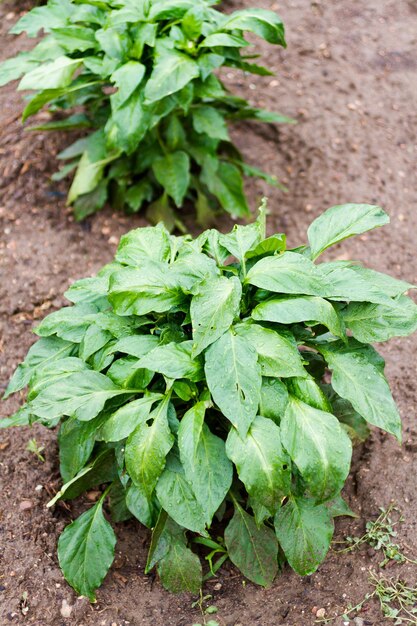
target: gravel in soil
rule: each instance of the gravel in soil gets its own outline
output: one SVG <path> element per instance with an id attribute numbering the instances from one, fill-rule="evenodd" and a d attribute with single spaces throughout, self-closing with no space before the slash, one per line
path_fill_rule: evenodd
<path id="1" fill-rule="evenodd" d="M 260 78 L 226 71 L 227 83 L 255 103 L 297 118 L 299 124 L 272 129 L 261 125 L 241 126 L 234 131 L 235 139 L 250 161 L 276 175 L 288 186 L 288 195 L 253 181 L 248 188 L 253 208 L 264 192 L 270 197 L 269 231 L 286 231 L 293 246 L 303 241 L 308 223 L 329 205 L 361 201 L 381 204 L 391 214 L 392 226 L 345 243 L 328 254 L 333 258 L 357 258 L 374 268 L 417 283 L 417 190 L 415 186 L 417 65 L 416 55 L 417 7 L 415 0 L 356 0 L 329 2 L 322 0 L 257 1 L 256 5 L 279 10 L 287 26 L 289 48 L 283 52 L 268 45 L 261 46 L 266 64 L 277 70 L 277 77 Z M 203 621 L 190 596 L 172 596 L 143 571 L 149 533 L 134 522 L 119 524 L 116 562 L 99 593 L 95 606 L 75 596 L 63 579 L 57 563 L 56 540 L 63 527 L 89 504 L 87 498 L 49 510 L 44 506 L 59 485 L 56 434 L 38 427 L 0 433 L 0 623 L 39 626 L 187 626 Z M 66 142 L 57 136 L 24 132 L 19 120 L 23 104 L 12 86 L 0 90 L 0 381 L 3 390 L 11 373 L 34 339 L 31 329 L 44 315 L 64 304 L 63 291 L 74 279 L 92 274 L 113 256 L 120 234 L 145 223 L 140 217 L 129 217 L 106 210 L 82 224 L 76 224 L 65 204 L 65 183 L 52 184 L 49 179 L 56 167 L 55 154 Z M 395 499 L 405 518 L 398 539 L 411 555 L 417 556 L 416 503 L 417 438 L 416 415 L 417 337 L 392 341 L 381 349 L 388 362 L 387 373 L 404 421 L 404 444 L 400 448 L 392 438 L 375 431 L 367 444 L 357 451 L 346 493 L 352 508 L 360 515 L 359 521 L 336 520 L 336 539 L 363 532 L 364 520 L 377 516 L 378 508 Z M 204 592 L 214 595 L 210 602 L 219 608 L 215 619 L 223 626 L 310 626 L 318 614 L 334 615 L 350 602 L 355 605 L 369 589 L 368 569 L 379 564 L 380 556 L 366 549 L 352 554 L 331 553 L 315 575 L 301 579 L 287 568 L 268 591 L 244 581 L 231 566 L 223 568 L 218 579 L 206 584 Z M 27 4 L 9 1 L 0 6 L 0 58 L 5 58 L 27 46 L 25 39 L 4 35 Z M 358 617 L 357 624 L 379 626 L 393 622 L 384 620 L 373 602 Z M 417 584 L 417 568 L 407 565 L 393 566 L 386 573 Z M 45 447 L 43 463 L 25 449 L 32 436 Z M 14 398 L 1 406 L 3 415 L 9 414 L 19 406 Z M 251 1 L 225 2 L 226 10 L 254 5 Z"/>

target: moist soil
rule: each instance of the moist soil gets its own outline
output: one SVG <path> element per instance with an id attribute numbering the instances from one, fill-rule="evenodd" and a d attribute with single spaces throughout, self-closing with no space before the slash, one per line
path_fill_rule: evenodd
<path id="1" fill-rule="evenodd" d="M 257 0 L 257 5 L 278 10 L 287 26 L 288 50 L 257 43 L 267 65 L 276 70 L 276 77 L 243 76 L 232 70 L 224 74 L 229 86 L 255 103 L 297 118 L 298 124 L 277 129 L 262 125 L 242 126 L 234 130 L 234 138 L 250 162 L 279 176 L 288 188 L 287 194 L 253 181 L 247 186 L 253 209 L 266 192 L 270 206 L 269 232 L 287 232 L 291 246 L 304 242 L 307 224 L 328 206 L 349 202 L 380 203 L 391 215 L 391 226 L 346 242 L 329 253 L 329 258 L 353 258 L 416 284 L 417 280 L 417 201 L 415 184 L 417 61 L 415 50 L 417 26 L 417 2 L 402 0 L 283 0 L 277 3 Z M 37 427 L 2 432 L 0 438 L 0 560 L 0 623 L 43 626 L 188 626 L 205 621 L 190 595 L 173 596 L 163 590 L 157 579 L 143 575 L 149 533 L 136 522 L 118 524 L 116 561 L 92 605 L 76 596 L 62 578 L 57 562 L 56 541 L 63 528 L 95 499 L 94 493 L 71 504 L 60 504 L 51 510 L 44 506 L 59 486 L 56 433 Z M 55 155 L 67 142 L 67 137 L 22 131 L 20 119 L 23 104 L 13 85 L 0 90 L 0 356 L 0 384 L 2 388 L 34 339 L 30 329 L 46 314 L 66 303 L 62 294 L 73 280 L 92 274 L 112 258 L 121 234 L 146 222 L 139 216 L 127 217 L 108 208 L 82 224 L 75 223 L 65 204 L 66 183 L 52 184 L 49 177 L 56 169 Z M 358 520 L 337 518 L 335 540 L 363 533 L 366 520 L 375 519 L 380 507 L 395 501 L 405 517 L 397 538 L 406 553 L 416 558 L 417 390 L 417 335 L 381 346 L 387 361 L 387 374 L 404 422 L 403 447 L 377 430 L 356 453 L 345 494 Z M 368 581 L 370 567 L 378 570 L 382 556 L 368 547 L 353 553 L 338 554 L 336 545 L 318 571 L 310 577 L 299 578 L 286 567 L 271 588 L 263 590 L 244 580 L 230 564 L 222 568 L 217 578 L 205 584 L 204 593 L 213 596 L 208 603 L 219 608 L 215 618 L 221 626 L 308 626 L 315 623 L 317 609 L 325 609 L 327 617 L 342 613 L 345 606 L 358 603 L 371 588 Z M 9 1 L 0 5 L 0 59 L 27 48 L 27 39 L 6 36 L 6 31 L 29 4 Z M 358 626 L 392 624 L 382 617 L 376 601 L 369 602 L 354 623 Z M 403 578 L 411 585 L 417 585 L 417 566 L 397 564 L 384 570 L 386 575 Z M 26 450 L 28 440 L 34 437 L 44 448 L 45 463 Z M 225 1 L 225 11 L 253 5 L 253 0 Z M 2 403 L 1 415 L 12 414 L 23 398 Z M 219 226 L 225 230 L 230 224 L 224 219 Z"/>

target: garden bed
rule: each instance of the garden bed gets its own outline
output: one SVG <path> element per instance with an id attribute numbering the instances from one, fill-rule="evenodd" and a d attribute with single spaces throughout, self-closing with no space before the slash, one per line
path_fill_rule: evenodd
<path id="1" fill-rule="evenodd" d="M 417 216 L 414 178 L 416 115 L 410 103 L 415 101 L 417 63 L 413 56 L 417 11 L 415 3 L 366 1 L 329 3 L 298 0 L 274 4 L 288 27 L 288 50 L 283 52 L 264 45 L 267 64 L 277 70 L 277 77 L 242 79 L 235 71 L 226 72 L 226 80 L 255 103 L 297 118 L 300 124 L 271 131 L 267 128 L 242 126 L 235 133 L 236 141 L 251 162 L 283 179 L 289 190 L 287 195 L 252 181 L 249 193 L 253 208 L 262 193 L 270 195 L 270 232 L 287 231 L 292 245 L 300 243 L 311 220 L 328 206 L 346 201 L 380 203 L 391 214 L 392 226 L 343 244 L 328 254 L 334 258 L 358 258 L 368 266 L 417 283 Z M 170 595 L 143 573 L 148 532 L 133 521 L 119 525 L 116 562 L 99 593 L 96 605 L 78 599 L 63 580 L 56 558 L 56 540 L 63 527 L 86 506 L 86 499 L 69 506 L 61 502 L 52 512 L 44 507 L 59 485 L 55 435 L 37 426 L 34 430 L 4 431 L 0 438 L 1 493 L 0 514 L 1 569 L 0 573 L 1 623 L 78 626 L 121 625 L 189 626 L 202 621 L 199 608 L 192 608 L 193 597 Z M 29 330 L 41 317 L 64 304 L 62 293 L 74 279 L 91 274 L 112 258 L 120 235 L 145 221 L 105 211 L 82 224 L 75 224 L 65 204 L 64 187 L 49 183 L 60 141 L 52 135 L 23 133 L 20 122 L 21 98 L 11 87 L 0 90 L 0 276 L 1 355 L 0 378 L 3 387 L 32 340 Z M 393 341 L 382 350 L 388 361 L 387 374 L 404 421 L 404 443 L 401 449 L 392 437 L 377 432 L 357 451 L 347 494 L 350 505 L 361 517 L 358 521 L 337 520 L 335 540 L 362 532 L 364 523 L 394 498 L 406 519 L 400 530 L 400 542 L 417 556 L 415 483 L 417 438 L 417 394 L 415 390 L 417 336 Z M 313 609 L 325 608 L 327 615 L 361 599 L 368 588 L 368 567 L 377 566 L 381 556 L 366 550 L 349 554 L 331 553 L 315 575 L 301 580 L 287 568 L 270 589 L 262 590 L 243 580 L 230 564 L 223 568 L 218 578 L 206 584 L 205 592 L 214 596 L 209 602 L 218 608 L 217 621 L 223 626 L 307 626 L 314 623 Z M 7 58 L 25 42 L 3 36 L 17 16 L 17 3 L 1 4 L 2 36 L 0 58 Z M 417 568 L 403 565 L 390 568 L 388 574 L 416 583 Z M 377 626 L 384 624 L 375 604 L 360 615 L 365 624 Z M 45 464 L 24 449 L 32 436 L 45 448 Z M 7 415 L 18 407 L 15 399 L 2 406 Z M 233 3 L 233 8 L 253 5 L 247 0 Z M 266 0 L 257 4 L 271 9 Z"/>

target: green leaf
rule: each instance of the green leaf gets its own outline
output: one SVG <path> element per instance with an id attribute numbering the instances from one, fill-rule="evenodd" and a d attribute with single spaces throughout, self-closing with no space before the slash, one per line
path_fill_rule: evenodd
<path id="1" fill-rule="evenodd" d="M 73 344 L 53 336 L 43 338 L 39 340 L 30 348 L 26 357 L 23 363 L 19 364 L 12 377 L 6 389 L 4 397 L 5 399 L 28 385 L 32 376 L 37 369 L 51 362 L 71 355 L 74 350 Z"/>
<path id="2" fill-rule="evenodd" d="M 332 207 L 319 216 L 310 226 L 308 230 L 308 237 L 311 249 L 312 258 L 315 259 L 327 248 L 352 236 L 360 234 L 389 223 L 389 217 L 380 207 L 371 205 L 361 204 L 347 204 Z"/>
<path id="3" fill-rule="evenodd" d="M 417 306 L 411 299 L 401 295 L 398 299 L 392 301 L 392 305 L 385 305 L 369 303 L 350 303 L 342 313 L 346 326 L 352 331 L 352 335 L 359 341 L 365 343 L 369 343 L 385 341 L 397 336 L 408 336 L 417 330 Z"/>
<path id="4" fill-rule="evenodd" d="M 354 518 L 358 518 L 359 516 L 351 510 L 347 503 L 339 493 L 336 497 L 327 502 L 326 505 L 329 510 L 332 517 L 347 516 Z"/>
<path id="5" fill-rule="evenodd" d="M 334 529 L 331 513 L 325 505 L 316 506 L 313 501 L 308 499 L 291 497 L 283 507 L 279 509 L 275 517 L 275 530 L 279 542 L 291 567 L 300 575 L 304 576 L 314 573 L 323 561 L 330 547 Z"/>
<path id="6" fill-rule="evenodd" d="M 97 43 L 95 36 L 95 32 L 92 28 L 88 28 L 79 26 L 66 26 L 64 27 L 56 27 L 51 29 L 54 36 L 62 47 L 67 53 L 84 52 L 91 49 L 96 49 Z"/>
<path id="7" fill-rule="evenodd" d="M 221 276 L 214 278 L 210 277 L 200 285 L 199 292 L 191 299 L 190 311 L 193 333 L 193 354 L 199 354 L 219 338 L 229 329 L 235 319 L 239 314 L 242 289 L 239 279 L 235 277 L 229 278 Z"/>
<path id="8" fill-rule="evenodd" d="M 37 7 L 26 13 L 10 30 L 10 34 L 20 34 L 26 31 L 28 37 L 36 37 L 41 29 L 46 32 L 50 32 L 52 28 L 56 27 L 65 26 L 74 9 L 74 7 L 70 0 L 50 0 L 47 6 Z"/>
<path id="9" fill-rule="evenodd" d="M 190 81 L 199 76 L 199 68 L 197 63 L 188 56 L 174 49 L 170 49 L 161 53 L 158 58 L 145 88 L 145 98 L 148 103 L 159 101 L 168 96 L 177 92 L 187 85 Z"/>
<path id="10" fill-rule="evenodd" d="M 66 527 L 58 542 L 58 555 L 60 566 L 67 581 L 79 595 L 87 596 L 93 603 L 95 600 L 95 591 L 102 583 L 113 561 L 116 539 L 114 532 L 111 526 L 106 520 L 102 512 L 103 496 L 96 505 L 84 513 L 76 520 Z"/>
<path id="11" fill-rule="evenodd" d="M 140 270 L 126 268 L 113 274 L 110 279 L 109 300 L 118 315 L 145 315 L 151 312 L 162 313 L 180 304 L 184 297 L 178 288 L 174 275 L 170 276 L 162 263 L 150 260 L 142 263 Z"/>
<path id="12" fill-rule="evenodd" d="M 230 233 L 224 235 L 220 235 L 220 244 L 225 248 L 237 259 L 243 264 L 248 252 L 259 245 L 263 238 L 262 225 L 257 221 L 246 226 L 239 225 L 235 225 Z"/>
<path id="13" fill-rule="evenodd" d="M 335 391 L 343 398 L 347 399 L 358 413 L 368 422 L 392 434 L 400 441 L 401 437 L 401 419 L 384 375 L 376 365 L 370 361 L 368 356 L 351 344 L 345 348 L 339 343 L 318 347 L 332 371 L 332 385 Z"/>
<path id="14" fill-rule="evenodd" d="M 256 351 L 248 341 L 229 330 L 207 349 L 206 356 L 205 370 L 208 387 L 215 402 L 223 413 L 230 421 L 242 437 L 246 435 L 257 413 L 260 397 L 260 391 L 262 379 Z"/>
<path id="15" fill-rule="evenodd" d="M 61 424 L 59 435 L 59 440 L 60 472 L 64 482 L 66 483 L 75 477 L 88 461 L 94 448 L 97 425 L 92 422 L 82 422 L 70 418 Z"/>
<path id="16" fill-rule="evenodd" d="M 68 197 L 68 202 L 73 203 L 78 197 L 93 191 L 103 178 L 105 167 L 111 162 L 117 158 L 118 154 L 109 154 L 106 147 L 104 133 L 98 131 L 89 137 L 88 147 L 81 157 Z"/>
<path id="17" fill-rule="evenodd" d="M 265 321 L 274 322 L 282 324 L 292 324 L 302 322 L 306 322 L 319 323 L 324 325 L 337 337 L 344 338 L 346 335 L 342 318 L 332 304 L 323 298 L 315 296 L 295 296 L 291 297 L 274 298 L 261 303 L 256 306 L 252 312 L 253 319 L 260 321 Z"/>
<path id="18" fill-rule="evenodd" d="M 152 169 L 157 180 L 167 193 L 174 201 L 177 207 L 181 206 L 190 184 L 190 160 L 188 154 L 182 151 L 178 151 L 169 153 L 162 157 L 157 158 L 152 165 Z"/>
<path id="19" fill-rule="evenodd" d="M 320 269 L 313 264 L 309 259 L 297 253 L 287 251 L 277 256 L 266 257 L 258 261 L 249 271 L 246 277 L 245 282 L 270 291 L 283 294 L 306 295 L 313 295 L 322 296 L 328 284 L 327 280 L 321 274 Z"/>
<path id="20" fill-rule="evenodd" d="M 261 37 L 270 43 L 280 45 L 285 47 L 284 27 L 280 18 L 275 12 L 259 8 L 253 8 L 234 12 L 222 25 L 222 30 L 231 31 L 237 30 L 246 31 L 250 31 Z"/>
<path id="21" fill-rule="evenodd" d="M 274 378 L 268 378 L 264 377 L 262 381 L 260 402 L 259 405 L 259 414 L 272 420 L 279 425 L 282 417 L 284 415 L 288 401 L 288 391 L 286 385 L 278 379 Z"/>
<path id="22" fill-rule="evenodd" d="M 68 87 L 76 70 L 80 65 L 80 59 L 72 59 L 66 56 L 61 56 L 51 62 L 44 63 L 26 74 L 19 83 L 18 90 L 38 90 L 41 84 L 43 90 L 48 89 L 56 89 Z"/>
<path id="23" fill-rule="evenodd" d="M 315 408 L 291 395 L 284 416 L 281 421 L 281 439 L 283 445 L 298 468 L 310 492 L 319 504 L 335 496 L 342 488 L 350 470 L 352 447 L 349 438 L 342 428 L 336 417 L 329 413 Z"/>
<path id="24" fill-rule="evenodd" d="M 143 101 L 143 92 L 140 86 L 123 102 L 121 102 L 122 96 L 118 92 L 112 96 L 111 102 L 112 106 L 112 114 L 105 127 L 108 147 L 115 151 L 116 156 L 121 150 L 129 154 L 135 151 L 140 143 L 144 138 L 149 128 L 151 121 L 152 111 L 145 107 Z"/>
<path id="25" fill-rule="evenodd" d="M 201 176 L 202 181 L 213 195 L 217 198 L 224 210 L 233 216 L 240 217 L 248 217 L 250 213 L 243 189 L 243 181 L 242 176 L 238 168 L 234 165 L 230 163 L 217 161 L 217 159 L 212 160 L 206 159 Z"/>
<path id="26" fill-rule="evenodd" d="M 199 133 L 206 133 L 210 138 L 226 141 L 231 141 L 227 130 L 227 126 L 223 116 L 216 108 L 205 105 L 203 106 L 199 106 L 193 110 L 193 125 L 195 130 Z"/>
<path id="27" fill-rule="evenodd" d="M 262 524 L 258 527 L 253 517 L 246 513 L 239 504 L 235 502 L 235 511 L 232 519 L 225 531 L 224 537 L 230 559 L 249 580 L 265 587 L 270 587 L 278 571 L 278 545 L 273 531 L 269 528 Z"/>
<path id="28" fill-rule="evenodd" d="M 132 514 L 144 525 L 148 528 L 152 528 L 154 526 L 155 514 L 155 508 L 151 500 L 147 496 L 143 490 L 136 485 L 131 484 L 127 490 L 126 499 L 126 505 Z"/>
<path id="29" fill-rule="evenodd" d="M 11 81 L 19 79 L 24 74 L 39 66 L 39 61 L 33 59 L 30 53 L 22 52 L 15 57 L 8 59 L 0 63 L 0 86 L 4 86 Z"/>
<path id="30" fill-rule="evenodd" d="M 187 378 L 192 381 L 198 381 L 204 379 L 204 374 L 201 361 L 192 357 L 192 340 L 179 343 L 174 342 L 156 347 L 139 361 L 138 367 L 161 373 L 168 378 L 174 379 Z"/>
<path id="31" fill-rule="evenodd" d="M 181 541 L 177 539 L 173 539 L 167 553 L 160 561 L 158 565 L 158 573 L 164 588 L 173 593 L 181 593 L 185 592 L 198 594 L 202 584 L 202 569 L 200 559 Z"/>
<path id="32" fill-rule="evenodd" d="M 223 501 L 231 485 L 233 473 L 232 465 L 227 457 L 223 440 L 211 433 L 208 427 L 204 422 L 206 407 L 204 402 L 200 402 L 187 411 L 181 420 L 178 435 L 178 443 L 181 460 L 185 472 L 185 476 L 192 488 L 196 498 L 205 514 L 206 523 L 210 525 L 213 517 Z"/>
<path id="33" fill-rule="evenodd" d="M 151 408 L 155 401 L 161 398 L 161 394 L 150 394 L 128 403 L 120 408 L 107 419 L 101 430 L 101 436 L 104 441 L 109 442 L 119 441 L 128 437 L 139 425 L 144 423 L 148 420 Z"/>
<path id="34" fill-rule="evenodd" d="M 111 79 L 118 88 L 118 92 L 112 96 L 112 107 L 116 109 L 121 107 L 132 95 L 142 82 L 145 74 L 146 68 L 143 64 L 136 61 L 131 60 L 122 65 L 112 74 Z"/>
<path id="35" fill-rule="evenodd" d="M 116 260 L 120 263 L 137 267 L 141 265 L 142 261 L 149 259 L 162 262 L 167 261 L 170 257 L 171 252 L 170 237 L 166 229 L 161 224 L 155 227 L 146 227 L 133 230 L 122 236 L 118 248 L 116 255 Z"/>
<path id="36" fill-rule="evenodd" d="M 306 377 L 307 373 L 303 366 L 301 357 L 296 344 L 292 336 L 269 329 L 263 327 L 257 324 L 246 323 L 236 325 L 235 328 L 237 334 L 249 342 L 255 349 L 258 355 L 258 361 L 261 367 L 261 372 L 263 376 L 279 377 L 286 377 L 297 376 Z"/>
<path id="37" fill-rule="evenodd" d="M 291 485 L 291 466 L 289 457 L 283 449 L 281 443 L 280 428 L 271 420 L 258 415 L 252 423 L 246 436 L 242 438 L 234 428 L 230 430 L 226 444 L 227 455 L 235 464 L 240 479 L 243 483 L 252 501 L 256 501 L 268 510 L 270 517 L 275 514 L 281 503 L 282 498 L 290 493 Z"/>
<path id="38" fill-rule="evenodd" d="M 162 473 L 156 486 L 156 495 L 161 506 L 179 525 L 199 534 L 205 534 L 205 515 L 203 509 L 197 500 L 192 488 L 186 478 L 181 464 L 178 460 L 175 464 L 169 463 Z"/>
<path id="39" fill-rule="evenodd" d="M 224 47 L 241 48 L 250 45 L 242 36 L 234 34 L 227 33 L 223 33 L 222 32 L 209 34 L 200 44 L 199 47 L 202 48 Z"/>
<path id="40" fill-rule="evenodd" d="M 130 435 L 125 448 L 125 459 L 127 472 L 137 486 L 150 498 L 164 469 L 167 455 L 174 443 L 174 439 L 169 427 L 167 414 L 169 397 L 159 404 L 157 408 L 150 414 L 151 426 L 144 422 Z"/>
<path id="41" fill-rule="evenodd" d="M 126 390 L 121 390 L 108 378 L 104 375 L 91 370 L 86 370 L 82 372 L 75 372 L 44 387 L 31 403 L 31 407 L 34 414 L 43 419 L 51 420 L 65 415 L 72 416 L 81 421 L 88 421 L 95 417 L 102 411 L 107 400 L 121 394 L 127 394 Z"/>

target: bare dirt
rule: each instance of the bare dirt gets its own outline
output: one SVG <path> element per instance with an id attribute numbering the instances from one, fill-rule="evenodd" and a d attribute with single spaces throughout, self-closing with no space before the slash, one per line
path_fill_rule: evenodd
<path id="1" fill-rule="evenodd" d="M 230 85 L 256 103 L 295 117 L 299 125 L 274 129 L 258 126 L 237 128 L 235 138 L 250 161 L 277 175 L 288 185 L 288 195 L 253 181 L 247 186 L 253 207 L 264 192 L 270 196 L 270 231 L 286 231 L 292 245 L 304 242 L 307 225 L 322 210 L 334 204 L 361 201 L 381 204 L 391 215 L 391 226 L 348 242 L 332 252 L 333 258 L 358 258 L 371 267 L 417 283 L 417 188 L 415 182 L 417 111 L 417 57 L 415 51 L 417 27 L 417 4 L 415 0 L 283 0 L 276 3 L 258 0 L 257 5 L 278 10 L 287 24 L 288 50 L 282 51 L 265 44 L 262 48 L 266 63 L 277 70 L 276 78 L 243 77 L 232 71 L 226 74 Z M 58 532 L 87 504 L 87 500 L 49 510 L 44 506 L 58 485 L 56 434 L 37 427 L 0 433 L 0 477 L 2 482 L 0 505 L 0 624 L 48 626 L 140 626 L 189 626 L 203 621 L 199 611 L 191 607 L 194 597 L 169 595 L 143 571 L 148 533 L 135 522 L 119 524 L 116 561 L 93 605 L 77 598 L 62 578 L 55 555 Z M 112 257 L 121 234 L 144 223 L 140 217 L 127 218 L 108 209 L 81 225 L 74 222 L 65 204 L 65 184 L 51 184 L 48 177 L 56 170 L 55 153 L 66 141 L 51 135 L 23 132 L 19 119 L 22 108 L 21 96 L 8 87 L 0 90 L 0 356 L 0 380 L 2 389 L 34 338 L 30 331 L 35 322 L 64 303 L 63 292 L 74 279 L 92 274 Z M 357 451 L 346 494 L 352 508 L 360 515 L 359 521 L 337 520 L 335 539 L 363 532 L 365 520 L 375 518 L 380 507 L 395 499 L 405 518 L 398 537 L 407 553 L 416 556 L 417 394 L 417 337 L 390 342 L 381 349 L 388 362 L 387 373 L 404 421 L 404 444 L 400 448 L 392 438 L 375 431 L 367 444 Z M 345 555 L 333 550 L 315 575 L 302 579 L 286 569 L 270 589 L 262 590 L 243 580 L 231 566 L 223 568 L 217 580 L 206 584 L 204 592 L 214 595 L 210 603 L 218 607 L 217 621 L 224 626 L 310 626 L 316 620 L 313 611 L 324 607 L 327 616 L 336 615 L 349 603 L 356 604 L 369 589 L 368 570 L 379 565 L 380 555 L 368 549 Z M 26 45 L 25 39 L 4 36 L 25 4 L 9 1 L 0 5 L 0 58 L 6 58 Z M 356 626 L 381 626 L 392 622 L 383 619 L 375 602 L 370 603 L 355 622 Z M 417 567 L 397 564 L 385 572 L 417 585 Z M 24 449 L 32 436 L 45 448 L 45 464 Z M 2 415 L 10 414 L 20 403 L 15 399 L 2 404 Z M 254 5 L 251 0 L 225 2 L 225 9 Z"/>

